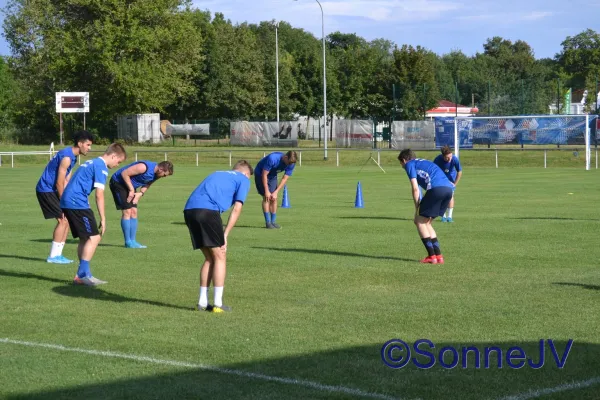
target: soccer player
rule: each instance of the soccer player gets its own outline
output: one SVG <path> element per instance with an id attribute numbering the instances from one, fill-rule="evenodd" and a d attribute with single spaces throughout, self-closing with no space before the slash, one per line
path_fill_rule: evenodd
<path id="1" fill-rule="evenodd" d="M 434 159 L 434 163 L 442 170 L 453 185 L 453 195 L 448 207 L 443 216 L 441 222 L 453 222 L 454 194 L 455 188 L 462 176 L 462 169 L 458 158 L 452 154 L 452 150 L 446 145 L 441 148 L 441 155 L 439 155 Z"/>
<path id="2" fill-rule="evenodd" d="M 405 170 L 411 184 L 412 195 L 415 206 L 415 212 L 414 221 L 421 239 L 428 253 L 427 257 L 420 261 L 424 263 L 443 264 L 444 260 L 436 233 L 432 225 L 433 220 L 438 216 L 442 216 L 452 197 L 452 190 L 453 186 L 441 169 L 431 161 L 422 159 L 417 159 L 415 153 L 409 149 L 405 149 L 400 152 L 398 159 Z M 419 186 L 427 191 L 420 201 Z"/>
<path id="3" fill-rule="evenodd" d="M 226 261 L 227 239 L 229 234 L 235 225 L 240 215 L 250 187 L 250 176 L 254 173 L 251 166 L 246 160 L 240 160 L 234 166 L 232 171 L 220 171 L 212 173 L 202 181 L 190 195 L 184 208 L 184 218 L 190 233 L 193 250 L 200 249 L 205 257 L 200 273 L 200 290 L 197 310 L 206 310 L 219 313 L 232 310 L 229 306 L 225 306 L 222 301 L 226 271 Z M 233 208 L 224 231 L 221 214 L 232 206 Z M 214 290 L 214 302 L 213 306 L 208 306 L 208 290 L 212 280 Z"/>
<path id="4" fill-rule="evenodd" d="M 47 165 L 37 183 L 36 190 L 36 195 L 45 219 L 56 219 L 57 223 L 53 233 L 53 238 L 49 256 L 47 259 L 47 263 L 65 264 L 74 262 L 61 255 L 63 250 L 69 230 L 68 222 L 63 213 L 60 206 L 60 199 L 69 180 L 71 171 L 74 166 L 79 155 L 87 155 L 90 150 L 92 145 L 93 137 L 88 131 L 79 131 L 75 133 L 73 140 L 75 145 L 63 149 L 56 153 Z"/>
<path id="5" fill-rule="evenodd" d="M 289 151 L 286 153 L 278 152 L 274 152 L 261 159 L 254 170 L 255 180 L 255 185 L 258 192 L 263 198 L 262 205 L 263 212 L 267 229 L 279 229 L 282 227 L 276 223 L 277 201 L 277 197 L 279 192 L 284 186 L 289 178 L 292 174 L 297 160 L 297 155 L 295 151 Z M 277 173 L 285 170 L 285 173 L 278 186 Z"/>
<path id="6" fill-rule="evenodd" d="M 132 163 L 123 167 L 115 172 L 112 176 L 109 184 L 117 210 L 122 210 L 121 226 L 123 233 L 126 248 L 145 248 L 148 247 L 137 243 L 136 236 L 138 225 L 138 204 L 141 198 L 153 183 L 159 179 L 173 174 L 173 164 L 169 161 L 164 161 L 159 163 L 143 160 Z M 137 188 L 141 189 L 136 193 Z"/>
<path id="7" fill-rule="evenodd" d="M 77 274 L 74 279 L 75 284 L 91 286 L 108 283 L 92 276 L 90 268 L 90 262 L 100 241 L 106 229 L 104 190 L 108 175 L 108 170 L 116 167 L 126 159 L 126 152 L 122 145 L 113 142 L 107 149 L 103 155 L 92 160 L 88 160 L 77 169 L 60 200 L 60 206 L 69 223 L 73 238 L 79 238 L 78 254 L 79 264 Z M 100 225 L 97 225 L 96 219 L 88 201 L 88 197 L 94 189 L 97 207 L 100 219 Z"/>

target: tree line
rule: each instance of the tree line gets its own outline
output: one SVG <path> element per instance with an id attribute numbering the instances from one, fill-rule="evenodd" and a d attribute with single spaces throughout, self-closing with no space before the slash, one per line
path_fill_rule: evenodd
<path id="1" fill-rule="evenodd" d="M 67 0 L 9 0 L 5 10 L 4 33 L 13 55 L 0 60 L 0 132 L 15 132 L 22 140 L 41 141 L 55 138 L 58 130 L 58 116 L 55 111 L 55 91 L 84 91 L 90 93 L 89 128 L 102 136 L 114 137 L 116 116 L 120 115 L 159 112 L 163 119 L 188 120 L 274 120 L 276 116 L 275 21 L 234 24 L 222 14 L 194 8 L 189 0 Z M 600 67 L 600 34 L 589 29 L 562 41 L 562 50 L 553 58 L 537 59 L 532 48 L 524 41 L 513 42 L 500 37 L 489 38 L 477 54 L 469 57 L 458 49 L 440 56 L 421 46 L 400 45 L 384 38 L 368 41 L 358 35 L 335 32 L 326 37 L 327 114 L 351 118 L 387 120 L 419 120 L 442 99 L 478 107 L 483 115 L 548 114 L 549 105 L 556 102 L 567 88 L 588 88 L 588 110 L 594 111 Z M 280 21 L 278 25 L 280 118 L 289 121 L 299 114 L 317 118 L 323 114 L 322 69 L 322 38 Z"/>

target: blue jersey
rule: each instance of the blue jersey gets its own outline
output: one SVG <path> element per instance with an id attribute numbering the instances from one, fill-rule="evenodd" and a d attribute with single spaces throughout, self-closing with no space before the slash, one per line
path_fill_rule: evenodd
<path id="1" fill-rule="evenodd" d="M 125 183 L 122 176 L 122 172 L 128 168 L 134 165 L 142 163 L 146 165 L 146 171 L 145 173 L 133 176 L 130 176 L 131 182 L 134 188 L 135 189 L 151 183 L 155 180 L 155 168 L 157 165 L 157 163 L 149 161 L 139 161 L 130 164 L 121 168 L 114 173 L 111 179 L 125 186 Z"/>
<path id="2" fill-rule="evenodd" d="M 453 185 L 439 167 L 431 161 L 423 159 L 414 159 L 406 163 L 405 168 L 407 174 L 410 179 L 416 178 L 419 186 L 426 190 L 429 190 L 436 187 L 448 187 L 453 188 Z"/>
<path id="3" fill-rule="evenodd" d="M 443 155 L 440 154 L 435 158 L 433 162 L 443 171 L 451 182 L 454 183 L 458 172 L 462 171 L 462 169 L 458 158 L 453 154 L 450 162 L 446 162 Z"/>
<path id="4" fill-rule="evenodd" d="M 280 152 L 274 152 L 261 159 L 255 168 L 254 174 L 258 176 L 262 176 L 263 170 L 269 170 L 268 176 L 271 177 L 277 176 L 277 172 L 285 171 L 285 175 L 292 176 L 293 171 L 295 167 L 295 164 L 286 165 L 282 160 L 284 153 Z"/>
<path id="5" fill-rule="evenodd" d="M 60 204 L 61 208 L 72 209 L 90 209 L 88 197 L 95 188 L 104 189 L 108 175 L 108 168 L 104 160 L 100 157 L 90 160 L 88 160 L 77 169 L 66 188 L 60 200 Z"/>
<path id="6" fill-rule="evenodd" d="M 69 157 L 71 161 L 66 174 L 68 175 L 76 163 L 76 157 L 73 152 L 72 147 L 68 147 L 57 152 L 50 162 L 47 165 L 36 186 L 36 192 L 57 192 L 56 184 L 59 167 L 62 161 L 65 157 Z"/>
<path id="7" fill-rule="evenodd" d="M 222 213 L 229 209 L 236 201 L 244 203 L 246 199 L 250 186 L 250 181 L 243 173 L 236 171 L 218 171 L 211 174 L 203 180 L 197 188 L 191 194 L 185 206 L 184 210 L 202 208 L 221 212 Z"/>

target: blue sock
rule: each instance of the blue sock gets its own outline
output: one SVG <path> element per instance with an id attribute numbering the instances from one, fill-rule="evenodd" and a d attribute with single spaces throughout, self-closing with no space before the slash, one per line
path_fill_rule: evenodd
<path id="1" fill-rule="evenodd" d="M 128 221 L 130 221 L 130 232 L 129 236 L 131 241 L 134 242 L 136 242 L 136 236 L 138 224 L 138 219 L 136 218 L 132 218 Z"/>
<path id="2" fill-rule="evenodd" d="M 131 241 L 130 234 L 131 228 L 130 219 L 121 219 L 121 225 L 125 241 L 125 243 L 129 243 Z"/>
<path id="3" fill-rule="evenodd" d="M 271 213 L 271 223 L 275 223 L 276 221 L 276 213 Z"/>
<path id="4" fill-rule="evenodd" d="M 264 212 L 264 216 L 266 223 L 271 223 L 271 216 L 269 212 Z"/>
<path id="5" fill-rule="evenodd" d="M 90 261 L 86 260 L 80 260 L 80 262 L 78 270 L 77 275 L 80 278 L 89 277 L 93 276 L 91 275 L 90 266 Z"/>

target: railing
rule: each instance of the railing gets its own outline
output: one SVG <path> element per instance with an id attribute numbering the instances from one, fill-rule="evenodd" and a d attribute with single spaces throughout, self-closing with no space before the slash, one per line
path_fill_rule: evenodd
<path id="1" fill-rule="evenodd" d="M 2 156 L 10 156 L 11 158 L 11 168 L 14 168 L 14 156 L 17 155 L 48 155 L 50 160 L 54 156 L 54 152 L 49 150 L 47 151 L 35 151 L 13 152 L 0 152 L 0 168 L 2 165 Z"/>

